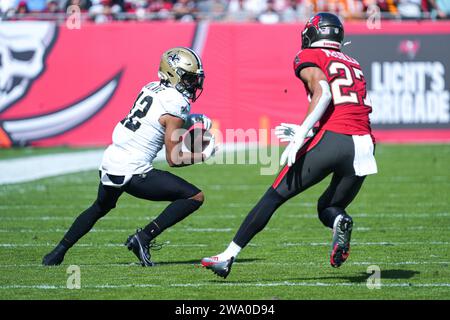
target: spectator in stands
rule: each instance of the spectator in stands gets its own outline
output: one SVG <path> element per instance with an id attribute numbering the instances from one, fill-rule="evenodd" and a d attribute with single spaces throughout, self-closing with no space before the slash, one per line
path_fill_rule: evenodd
<path id="1" fill-rule="evenodd" d="M 446 19 L 447 15 L 446 12 L 440 9 L 438 5 L 438 1 L 441 3 L 447 3 L 447 6 L 450 6 L 450 0 L 402 0 L 398 0 L 398 11 L 400 15 L 403 19 L 420 19 L 433 17 L 442 18 Z"/>
<path id="2" fill-rule="evenodd" d="M 147 15 L 148 8 L 149 6 L 147 0 L 129 0 L 125 2 L 124 9 L 127 13 L 132 15 L 127 17 L 127 20 L 135 20 L 142 21 L 148 18 Z"/>
<path id="3" fill-rule="evenodd" d="M 393 18 L 397 16 L 398 16 L 398 12 L 397 7 L 395 1 L 398 1 L 396 0 L 363 0 L 363 10 L 366 12 L 371 11 L 370 9 L 376 6 L 382 14 L 384 17 Z"/>
<path id="4" fill-rule="evenodd" d="M 421 19 L 422 17 L 422 0 L 399 0 L 397 8 L 399 13 L 403 20 L 404 19 Z"/>
<path id="5" fill-rule="evenodd" d="M 28 14 L 30 11 L 26 1 L 23 1 L 23 0 L 19 2 L 16 9 L 16 14 L 21 15 Z"/>
<path id="6" fill-rule="evenodd" d="M 312 7 L 313 13 L 321 12 L 325 12 L 328 11 L 328 0 L 305 0 L 305 1 L 308 5 Z"/>
<path id="7" fill-rule="evenodd" d="M 158 13 L 159 18 L 162 19 L 171 19 L 172 15 L 173 6 L 174 4 L 172 0 L 163 0 L 163 6 L 159 12 Z"/>
<path id="8" fill-rule="evenodd" d="M 234 22 L 245 22 L 254 21 L 257 19 L 256 18 L 253 12 L 247 9 L 245 5 L 245 0 L 231 0 L 229 3 L 225 20 L 227 21 Z"/>
<path id="9" fill-rule="evenodd" d="M 280 13 L 283 22 L 289 23 L 296 22 L 301 22 L 303 23 L 310 18 L 309 17 L 313 15 L 312 7 L 310 2 L 302 0 L 288 0 L 289 3 L 287 5 Z"/>
<path id="10" fill-rule="evenodd" d="M 245 0 L 245 1 L 244 5 L 246 9 L 252 12 L 256 15 L 258 15 L 267 9 L 267 1 L 269 0 Z"/>
<path id="11" fill-rule="evenodd" d="M 47 5 L 47 0 L 25 0 L 26 4 L 29 11 L 30 12 L 42 12 L 46 9 Z M 19 1 L 22 2 L 24 1 Z"/>
<path id="12" fill-rule="evenodd" d="M 244 0 L 242 3 L 246 11 L 250 11 L 255 17 L 259 15 L 262 12 L 266 10 L 267 6 L 267 0 Z M 238 2 L 236 1 L 231 0 L 229 6 L 229 12 L 231 11 L 235 11 L 238 6 Z"/>
<path id="13" fill-rule="evenodd" d="M 39 20 L 37 16 L 30 15 L 31 12 L 28 5 L 26 1 L 22 0 L 18 2 L 18 4 L 14 13 L 15 14 L 11 16 L 10 20 L 23 20 L 32 21 Z"/>
<path id="14" fill-rule="evenodd" d="M 275 9 L 275 5 L 274 0 L 268 0 L 267 3 L 267 8 L 259 15 L 257 19 L 260 23 L 267 24 L 273 24 L 278 23 L 282 20 L 279 14 Z"/>
<path id="15" fill-rule="evenodd" d="M 223 20 L 226 15 L 227 4 L 226 0 L 198 0 L 196 4 L 197 11 L 197 17 L 200 19 L 216 20 L 217 21 Z"/>
<path id="16" fill-rule="evenodd" d="M 171 18 L 171 12 L 173 8 L 173 1 L 171 0 L 148 0 L 148 6 L 147 11 L 151 13 L 151 19 L 154 20 L 167 20 Z"/>
<path id="17" fill-rule="evenodd" d="M 7 14 L 15 11 L 16 7 L 16 0 L 1 0 L 0 3 L 0 14 L 2 14 L 7 15 Z"/>
<path id="18" fill-rule="evenodd" d="M 226 10 L 228 3 L 223 0 L 212 0 L 212 6 L 211 15 L 212 13 L 211 19 L 214 20 L 223 20 L 226 15 Z"/>
<path id="19" fill-rule="evenodd" d="M 195 21 L 196 6 L 194 1 L 192 0 L 179 0 L 174 4 L 173 9 L 173 13 L 175 17 L 175 19 L 181 21 L 186 22 Z"/>
<path id="20" fill-rule="evenodd" d="M 47 3 L 47 5 L 44 11 L 46 13 L 53 14 L 60 13 L 61 11 L 59 7 L 59 4 L 57 0 L 49 0 Z"/>
<path id="21" fill-rule="evenodd" d="M 327 12 L 331 12 L 345 19 L 359 18 L 363 18 L 363 4 L 361 0 L 328 0 L 325 6 Z"/>
<path id="22" fill-rule="evenodd" d="M 92 5 L 92 4 L 91 0 L 67 0 L 65 3 L 64 8 L 64 12 L 67 12 L 68 7 L 72 5 L 75 5 L 79 7 L 81 12 L 87 12 L 88 10 Z"/>
<path id="23" fill-rule="evenodd" d="M 439 18 L 448 19 L 450 19 L 450 0 L 436 0 L 437 11 L 438 15 Z"/>
<path id="24" fill-rule="evenodd" d="M 423 11 L 427 12 L 429 16 L 433 16 L 438 18 L 443 19 L 447 18 L 447 13 L 438 6 L 438 0 L 422 0 L 422 5 Z M 447 4 L 447 7 L 450 7 L 450 0 L 441 0 L 441 4 L 445 9 L 445 4 Z"/>
<path id="25" fill-rule="evenodd" d="M 146 3 L 147 10 L 154 13 L 159 12 L 162 8 L 164 4 L 165 3 L 161 0 L 147 0 Z"/>
<path id="26" fill-rule="evenodd" d="M 111 0 L 94 0 L 92 5 L 89 10 L 89 13 L 92 19 L 97 23 L 102 23 L 114 20 L 117 13 L 118 13 L 122 10 L 120 5 L 116 4 Z"/>
<path id="27" fill-rule="evenodd" d="M 298 8 L 300 5 L 298 1 L 296 0 L 290 0 L 286 7 L 280 11 L 281 19 L 284 22 L 288 22 L 286 23 L 292 22 L 296 22 L 299 20 L 298 13 Z"/>
<path id="28" fill-rule="evenodd" d="M 159 20 L 175 19 L 181 21 L 192 21 L 202 19 L 208 19 L 216 21 L 230 21 L 237 22 L 258 21 L 262 23 L 297 22 L 303 22 L 315 12 L 325 11 L 337 14 L 346 20 L 356 18 L 364 18 L 369 8 L 380 10 L 383 18 L 394 18 L 399 16 L 403 19 L 420 19 L 424 18 L 441 19 L 450 19 L 450 0 L 0 0 L 0 17 L 8 19 L 13 15 L 20 12 L 20 16 L 13 19 L 24 19 L 24 13 L 46 12 L 45 17 L 33 16 L 26 16 L 27 19 L 49 19 L 47 13 L 56 13 L 67 10 L 70 5 L 78 5 L 83 13 L 89 10 L 89 15 L 96 23 L 118 19 Z M 128 16 L 121 15 L 120 12 L 128 12 Z"/>
<path id="29" fill-rule="evenodd" d="M 111 0 L 111 2 L 113 6 L 116 5 L 120 7 L 120 11 L 123 12 L 124 10 L 124 6 L 125 0 Z"/>

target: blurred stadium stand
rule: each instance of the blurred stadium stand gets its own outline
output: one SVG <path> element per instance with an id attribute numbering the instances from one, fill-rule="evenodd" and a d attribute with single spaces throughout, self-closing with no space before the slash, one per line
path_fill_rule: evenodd
<path id="1" fill-rule="evenodd" d="M 62 23 L 66 20 L 67 16 L 75 12 L 80 13 L 81 21 L 93 21 L 97 23 L 102 23 L 112 21 L 126 21 L 173 20 L 184 22 L 200 21 L 245 22 L 258 22 L 267 24 L 304 22 L 315 12 L 326 11 L 336 13 L 346 20 L 352 20 L 365 19 L 378 13 L 381 19 L 410 20 L 430 19 L 434 20 L 450 18 L 450 0 L 0 0 L 0 20 L 35 20 L 56 21 Z"/>

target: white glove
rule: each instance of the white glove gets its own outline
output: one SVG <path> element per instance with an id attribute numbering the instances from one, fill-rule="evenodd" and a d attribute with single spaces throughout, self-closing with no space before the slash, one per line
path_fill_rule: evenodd
<path id="1" fill-rule="evenodd" d="M 218 151 L 219 147 L 215 145 L 215 136 L 213 135 L 211 135 L 209 142 L 209 143 L 205 149 L 202 152 L 204 158 L 203 160 L 205 161 L 211 157 L 214 156 L 217 151 Z"/>
<path id="2" fill-rule="evenodd" d="M 286 148 L 281 156 L 280 161 L 280 165 L 284 165 L 287 161 L 288 167 L 292 166 L 295 162 L 297 153 L 302 146 L 307 136 L 308 131 L 303 126 L 292 124 L 282 123 L 280 126 L 276 127 L 276 134 L 280 141 L 285 142 L 290 142 Z"/>
<path id="3" fill-rule="evenodd" d="M 283 123 L 275 128 L 275 133 L 278 138 L 279 138 L 281 142 L 290 142 L 293 138 L 297 130 L 300 130 L 300 125 L 284 123 Z M 312 128 L 306 133 L 306 138 L 310 138 L 314 136 L 315 134 Z"/>
<path id="4" fill-rule="evenodd" d="M 212 122 L 211 119 L 206 116 L 204 116 L 202 120 L 204 127 L 206 130 L 210 130 L 212 126 Z"/>

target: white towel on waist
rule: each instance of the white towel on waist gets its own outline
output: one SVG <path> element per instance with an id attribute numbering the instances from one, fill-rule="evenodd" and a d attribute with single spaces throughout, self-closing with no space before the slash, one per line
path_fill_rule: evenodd
<path id="1" fill-rule="evenodd" d="M 368 135 L 353 135 L 354 147 L 355 147 L 354 164 L 354 168 L 356 176 L 364 176 L 377 173 L 377 166 L 376 161 L 374 157 L 374 147 L 371 135 L 367 134 Z"/>

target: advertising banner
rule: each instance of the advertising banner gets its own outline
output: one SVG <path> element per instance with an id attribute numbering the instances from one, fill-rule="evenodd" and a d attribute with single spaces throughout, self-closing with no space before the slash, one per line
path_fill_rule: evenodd
<path id="1" fill-rule="evenodd" d="M 83 24 L 80 29 L 71 29 L 48 22 L 0 22 L 0 147 L 10 147 L 16 145 L 53 146 L 63 145 L 78 146 L 109 145 L 113 127 L 128 113 L 142 86 L 156 79 L 161 54 L 171 47 L 184 46 L 194 48 L 202 58 L 206 75 L 204 92 L 199 100 L 192 105 L 192 112 L 207 114 L 219 129 L 271 129 L 281 122 L 302 122 L 308 102 L 302 82 L 295 77 L 292 67 L 294 57 L 301 47 L 301 25 L 293 24 L 264 25 L 256 24 L 155 22 L 151 23 L 121 22 L 102 24 Z M 380 142 L 450 142 L 450 111 L 449 107 L 450 67 L 450 22 L 403 22 L 383 22 L 380 29 L 369 29 L 364 22 L 346 24 L 346 39 L 352 43 L 342 50 L 360 62 L 366 79 L 373 106 L 372 121 L 376 139 Z"/>

